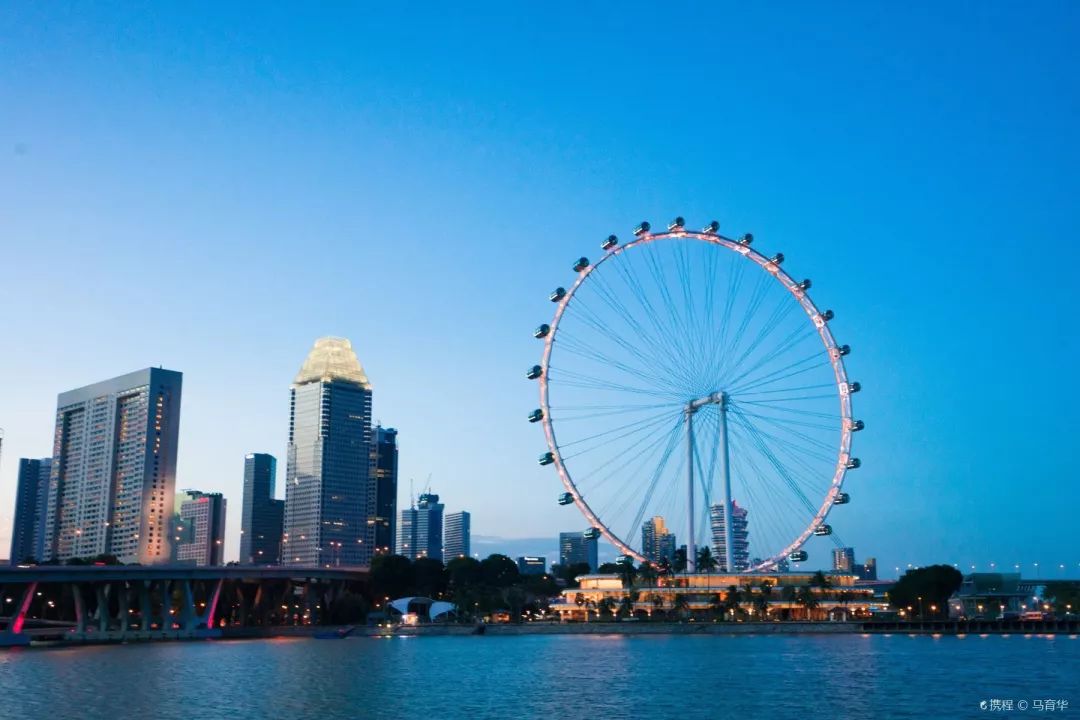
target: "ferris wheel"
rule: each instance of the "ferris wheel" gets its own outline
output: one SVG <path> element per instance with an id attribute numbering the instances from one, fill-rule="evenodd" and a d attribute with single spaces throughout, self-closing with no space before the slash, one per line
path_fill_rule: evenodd
<path id="1" fill-rule="evenodd" d="M 526 377 L 539 383 L 540 406 L 527 419 L 544 427 L 548 450 L 539 457 L 539 465 L 553 465 L 565 487 L 557 502 L 576 506 L 586 518 L 586 538 L 604 537 L 628 559 L 658 563 L 657 534 L 686 546 L 687 570 L 694 570 L 699 546 L 711 547 L 720 568 L 729 571 L 771 571 L 808 558 L 803 546 L 813 536 L 835 536 L 826 519 L 831 509 L 852 499 L 842 488 L 846 473 L 862 464 L 851 453 L 852 436 L 865 425 L 852 417 L 851 397 L 861 386 L 848 380 L 844 362 L 850 346 L 837 343 L 830 328 L 833 311 L 819 309 L 809 297 L 810 280 L 797 281 L 783 269 L 784 254 L 764 255 L 753 248 L 751 234 L 736 240 L 721 235 L 716 221 L 700 231 L 687 230 L 681 216 L 657 233 L 644 221 L 624 245 L 612 234 L 602 244 L 603 255 L 593 264 L 584 256 L 573 263 L 574 281 L 549 293 L 555 308 L 553 320 L 536 328 L 533 335 L 544 342 L 541 363 L 530 368 Z"/>

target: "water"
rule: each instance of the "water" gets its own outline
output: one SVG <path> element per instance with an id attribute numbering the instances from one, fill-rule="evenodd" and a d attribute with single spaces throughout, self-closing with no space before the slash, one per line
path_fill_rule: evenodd
<path id="1" fill-rule="evenodd" d="M 421 718 L 425 720 L 508 718 L 606 719 L 611 718 L 684 718 L 752 720 L 756 718 L 960 718 L 985 716 L 980 699 L 1067 699 L 1071 706 L 1054 717 L 1080 716 L 1080 641 L 1076 637 L 972 636 L 960 637 L 896 636 L 529 636 L 491 637 L 357 638 L 335 641 L 304 639 L 177 643 L 0 651 L 0 716 L 7 718 L 153 718 L 157 720 L 204 718 L 268 719 Z M 1010 715 L 1044 715 L 1031 709 Z"/>

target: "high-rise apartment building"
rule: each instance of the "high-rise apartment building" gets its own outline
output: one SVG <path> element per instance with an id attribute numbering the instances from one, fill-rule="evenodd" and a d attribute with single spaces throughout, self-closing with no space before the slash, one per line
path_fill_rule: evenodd
<path id="1" fill-rule="evenodd" d="M 244 564 L 279 564 L 281 555 L 281 542 L 284 530 L 284 500 L 275 499 L 276 471 L 277 463 L 275 456 L 263 453 L 250 453 L 245 456 L 244 471 L 244 481 L 239 561 Z"/>
<path id="2" fill-rule="evenodd" d="M 659 563 L 665 559 L 671 564 L 675 559 L 676 541 L 675 535 L 669 531 L 665 524 L 663 517 L 657 516 L 643 523 L 642 528 L 642 554 L 653 563 Z"/>
<path id="3" fill-rule="evenodd" d="M 722 503 L 710 506 L 710 513 L 713 553 L 718 565 L 719 570 L 723 572 L 744 571 L 749 568 L 749 539 L 747 510 L 738 506 L 736 502 L 732 499 L 732 562 L 734 569 L 726 568 L 726 556 L 725 517 L 724 508 Z"/>
<path id="4" fill-rule="evenodd" d="M 397 429 L 376 426 L 373 435 L 371 462 L 371 472 L 373 480 L 375 504 L 375 510 L 372 520 L 374 528 L 374 554 L 393 552 L 396 544 L 395 531 L 397 511 L 397 480 L 398 458 Z"/>
<path id="5" fill-rule="evenodd" d="M 850 547 L 841 547 L 832 549 L 832 558 L 833 560 L 832 569 L 837 572 L 846 573 L 853 573 L 855 568 L 855 557 L 854 548 Z"/>
<path id="6" fill-rule="evenodd" d="M 43 561 L 44 549 L 44 535 L 47 510 L 49 482 L 52 458 L 32 459 L 19 459 L 15 512 L 11 538 L 10 563 L 15 565 L 32 558 L 36 561 Z"/>
<path id="7" fill-rule="evenodd" d="M 369 483 L 371 427 L 370 422 L 372 394 L 371 385 L 349 341 L 341 338 L 320 338 L 315 343 L 290 389 L 290 416 L 283 547 L 283 563 L 303 565 L 369 565 L 374 549 L 374 525 L 368 525 L 372 501 Z"/>
<path id="8" fill-rule="evenodd" d="M 219 493 L 206 493 L 195 490 L 187 490 L 177 495 L 175 503 L 176 511 L 174 522 L 175 562 L 182 564 L 193 564 L 197 566 L 217 566 L 223 564 L 226 509 L 226 499 Z"/>
<path id="9" fill-rule="evenodd" d="M 58 402 L 44 536 L 44 558 L 62 560 L 113 554 L 122 562 L 148 564 L 168 562 L 171 556 L 171 532 L 182 381 L 182 373 L 158 368 L 149 368 L 60 394 Z"/>
<path id="10" fill-rule="evenodd" d="M 588 564 L 591 572 L 595 572 L 598 566 L 598 541 L 594 538 L 586 538 L 582 532 L 564 532 L 559 535 L 560 564 L 564 567 L 575 564 Z"/>
<path id="11" fill-rule="evenodd" d="M 443 546 L 442 559 L 445 564 L 455 558 L 470 556 L 471 514 L 465 511 L 450 513 L 445 516 L 443 532 Z"/>

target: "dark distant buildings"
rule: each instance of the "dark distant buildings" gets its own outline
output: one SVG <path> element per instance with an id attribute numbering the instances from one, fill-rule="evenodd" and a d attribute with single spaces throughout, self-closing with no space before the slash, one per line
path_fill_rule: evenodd
<path id="1" fill-rule="evenodd" d="M 283 546 L 282 555 L 284 564 L 311 565 L 369 565 L 374 549 L 374 527 L 367 523 L 372 508 L 369 476 L 371 461 L 371 385 L 349 341 L 341 338 L 322 338 L 316 341 L 290 389 L 290 416 Z"/>
<path id="2" fill-rule="evenodd" d="M 396 543 L 397 491 L 398 458 L 397 429 L 376 426 L 374 430 L 371 457 L 371 475 L 374 488 L 375 510 L 372 520 L 374 531 L 374 554 L 394 552 Z"/>
<path id="3" fill-rule="evenodd" d="M 30 459 L 19 459 L 16 500 L 10 555 L 10 564 L 15 565 L 29 559 L 42 560 L 44 553 L 44 536 L 52 458 Z"/>
<path id="4" fill-rule="evenodd" d="M 43 560 L 93 557 L 102 554 L 115 555 L 122 563 L 168 563 L 172 555 L 171 539 L 182 373 L 158 368 L 148 368 L 58 395 L 53 454 L 45 519 Z"/>
<path id="5" fill-rule="evenodd" d="M 415 506 L 401 512 L 397 536 L 396 554 L 413 559 L 422 557 L 443 558 L 443 517 L 444 505 L 440 503 L 438 495 L 429 492 L 421 494 Z"/>
<path id="6" fill-rule="evenodd" d="M 471 517 L 469 512 L 461 511 L 459 512 L 446 514 L 444 523 L 443 552 L 442 557 L 444 564 L 455 558 L 470 556 Z"/>
<path id="7" fill-rule="evenodd" d="M 876 558 L 870 557 L 865 562 L 854 566 L 855 573 L 859 580 L 876 581 L 878 578 L 876 562 Z"/>
<path id="8" fill-rule="evenodd" d="M 206 493 L 195 490 L 186 490 L 176 497 L 176 514 L 174 521 L 175 561 L 180 564 L 189 564 L 199 566 L 217 566 L 223 564 L 226 509 L 226 501 L 220 493 Z"/>
<path id="9" fill-rule="evenodd" d="M 263 453 L 252 453 L 245 456 L 239 562 L 243 564 L 276 564 L 280 563 L 281 541 L 284 530 L 284 500 L 275 499 L 276 469 L 276 457 Z"/>
<path id="10" fill-rule="evenodd" d="M 547 561 L 546 557 L 540 556 L 520 556 L 515 559 L 520 575 L 545 575 L 547 571 Z"/>
<path id="11" fill-rule="evenodd" d="M 658 564 L 665 559 L 670 563 L 675 561 L 676 539 L 674 534 L 669 532 L 665 524 L 663 517 L 657 516 L 643 523 L 642 528 L 642 554 L 651 562 Z"/>
<path id="12" fill-rule="evenodd" d="M 747 510 L 738 506 L 736 502 L 732 499 L 732 563 L 736 572 L 748 570 L 749 566 L 749 539 Z M 732 571 L 726 565 L 726 545 L 725 524 L 726 520 L 723 504 L 713 504 L 710 508 L 710 513 L 713 554 L 717 562 L 719 571 L 724 572 Z"/>
<path id="13" fill-rule="evenodd" d="M 832 550 L 833 561 L 832 566 L 833 571 L 845 573 L 854 573 L 855 559 L 854 548 L 850 547 L 839 547 Z"/>
<path id="14" fill-rule="evenodd" d="M 588 564 L 591 572 L 595 572 L 598 566 L 598 543 L 596 539 L 586 538 L 582 532 L 563 532 L 559 536 L 560 565 L 564 567 L 576 564 Z"/>

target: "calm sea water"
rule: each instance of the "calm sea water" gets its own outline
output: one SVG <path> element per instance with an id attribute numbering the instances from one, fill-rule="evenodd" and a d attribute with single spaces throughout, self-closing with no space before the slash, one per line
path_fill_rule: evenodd
<path id="1" fill-rule="evenodd" d="M 1080 639 L 1066 637 L 801 636 L 570 636 L 359 638 L 337 641 L 305 639 L 180 643 L 0 651 L 0 718 L 35 718 L 260 719 L 419 718 L 425 719 L 582 718 L 694 718 L 750 720 L 754 718 L 960 718 L 992 715 L 979 709 L 981 699 L 1066 699 L 1071 707 L 1053 717 L 1080 717 Z M 1047 716 L 1030 708 L 1007 714 Z"/>

